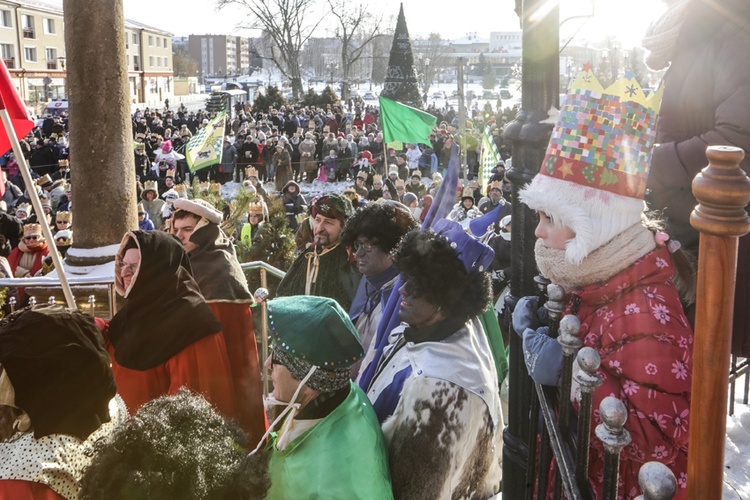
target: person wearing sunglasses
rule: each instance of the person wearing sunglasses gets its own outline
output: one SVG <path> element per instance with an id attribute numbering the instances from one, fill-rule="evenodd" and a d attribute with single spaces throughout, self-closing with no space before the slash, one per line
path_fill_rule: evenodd
<path id="1" fill-rule="evenodd" d="M 502 433 L 504 425 L 500 405 L 497 371 L 484 329 L 477 318 L 489 304 L 491 287 L 487 269 L 494 257 L 492 249 L 474 239 L 456 222 L 442 219 L 433 226 L 434 230 L 409 232 L 394 252 L 394 262 L 402 277 L 398 318 L 402 323 L 392 329 L 381 352 L 363 371 L 359 381 L 372 403 L 386 438 L 394 496 L 398 499 L 427 498 L 490 498 L 498 492 L 502 475 Z"/>
<path id="2" fill-rule="evenodd" d="M 9 263 L 14 276 L 18 278 L 32 277 L 42 270 L 43 260 L 49 253 L 49 249 L 44 239 L 41 226 L 38 224 L 33 223 L 24 225 L 23 230 L 23 236 L 17 247 L 12 250 L 8 258 Z"/>
<path id="3" fill-rule="evenodd" d="M 342 237 L 343 243 L 352 249 L 357 265 L 362 277 L 352 303 L 349 314 L 359 333 L 366 353 L 363 363 L 367 365 L 374 355 L 374 346 L 372 346 L 383 311 L 384 306 L 393 292 L 398 272 L 393 262 L 392 253 L 405 234 L 418 227 L 418 223 L 407 208 L 400 203 L 383 201 L 370 204 L 359 210 L 347 221 Z M 359 373 L 360 362 L 352 365 L 352 378 L 356 380 Z"/>

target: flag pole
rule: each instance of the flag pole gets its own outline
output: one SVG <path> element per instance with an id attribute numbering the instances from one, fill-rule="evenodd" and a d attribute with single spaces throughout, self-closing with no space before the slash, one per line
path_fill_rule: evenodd
<path id="1" fill-rule="evenodd" d="M 46 221 L 41 203 L 32 178 L 28 164 L 24 156 L 7 109 L 3 106 L 0 110 L 0 118 L 5 128 L 6 133 L 9 139 L 23 178 L 34 210 L 39 220 L 43 235 L 48 244 L 50 251 L 68 307 L 73 310 L 77 309 L 75 301 L 63 267 L 62 260 L 57 250 L 52 232 L 50 226 Z"/>

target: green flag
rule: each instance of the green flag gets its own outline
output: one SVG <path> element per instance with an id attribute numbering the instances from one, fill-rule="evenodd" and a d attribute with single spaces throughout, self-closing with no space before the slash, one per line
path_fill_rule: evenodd
<path id="1" fill-rule="evenodd" d="M 189 169 L 192 172 L 220 163 L 222 158 L 223 150 L 224 124 L 226 116 L 226 112 L 222 111 L 214 118 L 194 135 L 187 144 L 185 150 L 185 154 Z"/>
<path id="2" fill-rule="evenodd" d="M 383 139 L 387 143 L 398 141 L 408 143 L 418 143 L 431 144 L 429 137 L 437 122 L 437 118 L 425 112 L 390 99 L 379 97 L 381 122 L 382 120 Z"/>

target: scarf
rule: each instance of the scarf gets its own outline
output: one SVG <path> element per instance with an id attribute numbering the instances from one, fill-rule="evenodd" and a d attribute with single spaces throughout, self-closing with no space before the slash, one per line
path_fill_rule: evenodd
<path id="1" fill-rule="evenodd" d="M 125 296 L 123 307 L 115 315 L 109 325 L 109 337 L 114 349 L 114 355 L 117 362 L 126 368 L 144 371 L 164 363 L 186 347 L 207 336 L 219 332 L 223 327 L 215 318 L 193 278 L 191 264 L 178 239 L 168 233 L 157 231 L 133 231 L 126 234 L 116 257 L 116 286 L 118 293 Z M 136 241 L 141 259 L 128 290 L 124 290 L 119 272 L 119 265 L 125 252 L 124 247 L 131 238 Z"/>
<path id="2" fill-rule="evenodd" d="M 311 291 L 314 284 L 316 283 L 318 275 L 320 262 L 320 257 L 332 251 L 338 247 L 340 243 L 336 243 L 336 244 L 319 252 L 315 249 L 307 254 L 306 253 L 307 262 L 305 288 L 305 295 L 311 295 Z"/>
<path id="3" fill-rule="evenodd" d="M 565 250 L 552 249 L 544 246 L 541 239 L 537 240 L 535 248 L 536 262 L 541 273 L 555 284 L 562 286 L 567 293 L 595 283 L 604 282 L 627 268 L 644 255 L 653 250 L 656 246 L 653 233 L 639 222 L 625 230 L 607 243 L 592 252 L 578 265 L 571 264 L 565 257 Z"/>
<path id="4" fill-rule="evenodd" d="M 648 67 L 656 71 L 666 68 L 673 57 L 682 25 L 687 16 L 692 0 L 672 0 L 671 4 L 663 15 L 649 26 L 642 41 L 642 47 L 650 52 L 645 61 Z"/>

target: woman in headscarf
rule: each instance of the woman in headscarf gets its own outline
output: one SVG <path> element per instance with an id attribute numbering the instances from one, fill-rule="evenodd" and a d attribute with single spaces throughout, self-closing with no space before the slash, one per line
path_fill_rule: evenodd
<path id="1" fill-rule="evenodd" d="M 188 257 L 178 239 L 167 233 L 156 231 L 132 231 L 125 234 L 116 256 L 115 267 L 115 288 L 124 299 L 123 305 L 105 329 L 109 342 L 107 347 L 112 359 L 112 368 L 119 392 L 132 415 L 145 403 L 162 395 L 175 394 L 182 386 L 202 394 L 225 416 L 234 417 L 233 390 L 226 346 L 221 332 L 222 328 L 203 297 L 194 278 Z"/>

